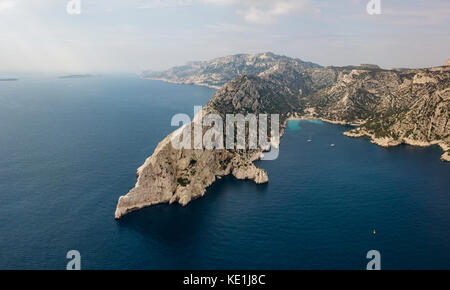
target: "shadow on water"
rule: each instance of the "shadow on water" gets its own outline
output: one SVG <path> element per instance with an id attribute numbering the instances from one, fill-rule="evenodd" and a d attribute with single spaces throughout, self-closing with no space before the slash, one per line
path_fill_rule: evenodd
<path id="1" fill-rule="evenodd" d="M 190 202 L 187 206 L 183 207 L 178 204 L 161 204 L 147 207 L 129 214 L 117 221 L 119 227 L 126 227 L 136 231 L 146 239 L 156 240 L 170 246 L 182 247 L 191 241 L 196 239 L 199 233 L 205 227 L 209 225 L 208 219 L 219 211 L 229 211 L 228 203 L 239 196 L 231 196 L 239 192 L 246 192 L 256 194 L 263 194 L 267 192 L 268 184 L 256 184 L 252 181 L 248 180 L 238 180 L 231 175 L 228 175 L 213 183 L 207 190 L 204 196 Z M 253 197 L 238 197 L 243 198 L 242 202 Z"/>

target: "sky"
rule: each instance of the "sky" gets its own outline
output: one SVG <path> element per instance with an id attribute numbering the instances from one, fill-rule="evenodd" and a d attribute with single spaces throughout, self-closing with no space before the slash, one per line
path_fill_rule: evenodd
<path id="1" fill-rule="evenodd" d="M 255 53 L 269 51 L 324 65 L 355 65 L 363 63 L 373 63 L 385 68 L 402 67 L 427 67 L 441 65 L 450 57 L 450 0 L 380 0 L 380 14 L 368 14 L 367 5 L 371 0 L 144 0 L 80 0 L 81 6 L 80 11 L 67 9 L 70 0 L 0 0 L 0 73 L 17 72 L 99 73 L 110 72 L 127 72 L 138 73 L 144 70 L 161 70 L 195 60 L 205 60 L 238 53 Z"/>

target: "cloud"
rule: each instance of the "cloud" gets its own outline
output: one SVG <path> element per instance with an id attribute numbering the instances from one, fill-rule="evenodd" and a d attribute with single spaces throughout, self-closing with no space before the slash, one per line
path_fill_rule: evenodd
<path id="1" fill-rule="evenodd" d="M 244 33 L 254 31 L 251 27 L 234 24 L 228 23 L 219 23 L 215 24 L 210 24 L 206 25 L 206 28 L 211 31 L 213 31 L 216 33 Z"/>
<path id="2" fill-rule="evenodd" d="M 14 8 L 16 3 L 14 2 L 16 1 L 8 0 L 0 0 L 0 11 L 6 10 L 9 9 Z"/>
<path id="3" fill-rule="evenodd" d="M 142 5 L 139 6 L 138 9 L 143 9 L 162 8 L 168 7 L 185 6 L 190 6 L 196 1 L 192 0 L 151 0 Z"/>
<path id="4" fill-rule="evenodd" d="M 297 12 L 317 12 L 317 10 L 314 6 L 311 0 L 203 0 L 203 2 L 208 4 L 227 5 L 239 7 L 236 11 L 238 14 L 243 16 L 245 20 L 249 22 L 266 24 L 274 22 L 277 17 Z"/>
<path id="5" fill-rule="evenodd" d="M 273 23 L 277 17 L 292 13 L 310 11 L 317 12 L 317 8 L 315 8 L 311 0 L 149 0 L 137 8 L 141 9 L 145 9 L 171 7 L 188 6 L 199 4 L 222 5 L 227 6 L 236 7 L 236 13 L 243 16 L 246 21 L 254 23 Z"/>

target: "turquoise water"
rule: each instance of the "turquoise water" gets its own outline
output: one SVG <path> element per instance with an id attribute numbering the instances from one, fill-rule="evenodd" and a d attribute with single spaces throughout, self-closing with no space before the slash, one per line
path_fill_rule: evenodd
<path id="1" fill-rule="evenodd" d="M 322 125 L 324 122 L 320 120 L 314 119 L 307 119 L 304 121 L 309 122 L 315 124 Z"/>
<path id="2" fill-rule="evenodd" d="M 228 269 L 233 268 L 280 269 L 365 269 L 367 250 L 380 250 L 383 269 L 450 269 L 450 165 L 439 161 L 439 147 L 421 148 L 402 146 L 386 149 L 374 145 L 364 138 L 356 139 L 341 136 L 346 127 L 300 120 L 289 124 L 281 144 L 278 160 L 257 162 L 269 173 L 269 184 L 261 185 L 226 177 L 212 185 L 205 196 L 183 208 L 177 205 L 157 205 L 131 214 L 116 222 L 113 217 L 117 199 L 134 186 L 136 170 L 153 151 L 159 141 L 171 131 L 170 120 L 175 113 L 192 113 L 194 105 L 205 104 L 213 93 L 212 89 L 142 80 L 134 76 L 116 75 L 77 79 L 59 79 L 55 76 L 22 77 L 16 82 L 0 83 L 0 269 L 66 269 L 66 252 L 74 248 L 81 253 L 82 269 Z"/>
<path id="3" fill-rule="evenodd" d="M 299 120 L 290 120 L 289 122 L 288 120 L 287 126 L 287 130 L 299 130 L 301 129 L 300 125 L 301 121 Z"/>
<path id="4" fill-rule="evenodd" d="M 324 123 L 323 121 L 316 119 L 301 119 L 303 120 L 297 119 L 292 119 L 287 122 L 287 130 L 301 130 L 301 124 L 306 122 L 309 123 L 320 125 L 323 125 Z"/>

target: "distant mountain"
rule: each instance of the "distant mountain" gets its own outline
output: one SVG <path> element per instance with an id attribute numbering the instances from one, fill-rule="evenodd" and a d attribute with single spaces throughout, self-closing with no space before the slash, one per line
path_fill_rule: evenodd
<path id="1" fill-rule="evenodd" d="M 207 61 L 202 61 L 190 62 L 185 65 L 175 67 L 161 72 L 143 71 L 143 77 L 148 79 L 161 80 L 175 83 L 188 84 L 192 84 L 217 88 L 222 86 L 234 78 L 240 75 L 257 75 L 275 70 L 281 66 L 288 65 L 294 67 L 298 70 L 304 70 L 310 68 L 317 68 L 321 66 L 310 62 L 305 62 L 300 59 L 277 55 L 269 52 L 250 55 L 248 54 L 240 54 L 222 57 Z"/>

